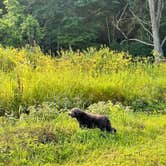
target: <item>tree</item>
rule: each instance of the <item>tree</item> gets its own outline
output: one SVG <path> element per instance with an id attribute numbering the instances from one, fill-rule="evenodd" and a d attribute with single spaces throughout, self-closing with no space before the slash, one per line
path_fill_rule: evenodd
<path id="1" fill-rule="evenodd" d="M 24 11 L 24 6 L 21 5 L 19 1 L 15 0 L 5 0 L 4 3 L 6 7 L 6 14 L 3 14 L 1 18 L 0 19 L 0 44 L 7 46 L 21 47 L 25 45 L 26 44 L 33 44 L 33 41 L 39 41 L 42 37 L 41 32 L 42 32 L 38 22 L 34 17 L 29 14 L 25 14 Z"/>
<path id="2" fill-rule="evenodd" d="M 5 9 L 5 5 L 3 4 L 3 0 L 1 0 L 0 3 L 0 19 L 5 12 L 6 12 Z"/>
<path id="3" fill-rule="evenodd" d="M 162 11 L 164 7 L 164 3 L 163 0 L 148 0 L 150 15 L 151 19 L 151 23 L 153 38 L 154 51 L 156 51 L 158 55 L 157 55 L 158 57 L 156 58 L 160 58 L 160 56 L 163 56 L 163 52 L 162 47 L 163 46 L 166 39 L 166 35 L 164 38 L 161 44 L 160 40 L 160 36 L 159 34 L 160 26 L 160 22 L 162 14 Z"/>
<path id="4" fill-rule="evenodd" d="M 42 32 L 42 31 L 38 22 L 32 15 L 27 15 L 24 19 L 21 25 L 20 24 L 21 34 L 24 41 L 24 43 L 32 45 L 40 42 L 38 41 L 43 37 Z"/>
<path id="5" fill-rule="evenodd" d="M 118 15 L 113 23 L 116 28 L 121 34 L 124 38 L 125 39 L 121 42 L 130 41 L 135 41 L 139 42 L 148 46 L 152 46 L 154 49 L 154 54 L 156 58 L 157 62 L 163 55 L 163 51 L 162 47 L 163 47 L 166 40 L 166 35 L 164 38 L 161 43 L 161 41 L 160 40 L 162 36 L 160 35 L 161 21 L 162 13 L 164 8 L 164 4 L 163 0 L 156 0 L 140 1 L 141 3 L 140 7 L 139 4 L 138 0 L 132 1 L 132 4 L 130 0 L 124 5 L 124 6 L 120 13 Z M 130 28 L 127 26 L 130 25 L 131 23 L 138 24 L 141 26 L 141 34 L 144 30 L 145 33 L 138 38 L 138 33 L 134 39 L 133 37 L 134 35 L 131 36 L 130 33 L 132 28 Z M 163 25 L 166 23 L 165 18 L 162 23 Z M 148 1 L 148 7 L 146 4 Z M 126 22 L 128 24 L 124 26 Z M 149 12 L 150 14 L 150 19 L 149 16 Z M 129 28 L 125 28 L 126 26 Z M 133 27 L 135 26 L 130 26 Z"/>
<path id="6" fill-rule="evenodd" d="M 49 50 L 55 51 L 60 48 L 69 48 L 70 46 L 75 49 L 85 48 L 91 46 L 95 46 L 99 43 L 96 42 L 99 41 L 99 36 L 101 24 L 101 20 L 97 19 L 97 11 L 100 7 L 98 3 L 100 0 L 87 0 L 89 1 L 81 0 L 53 0 L 45 1 L 31 0 L 25 1 L 27 0 L 22 0 L 23 3 L 27 3 L 29 4 L 27 9 L 28 13 L 32 13 L 33 16 L 38 20 L 40 24 L 43 28 L 45 34 L 43 40 L 41 40 L 41 44 L 44 49 L 48 51 Z"/>
<path id="7" fill-rule="evenodd" d="M 36 41 L 45 52 L 50 51 L 54 53 L 60 48 L 69 48 L 70 46 L 74 49 L 84 49 L 91 46 L 97 47 L 103 44 L 109 46 L 113 49 L 129 51 L 131 54 L 138 55 L 149 55 L 154 45 L 153 34 L 149 12 L 149 7 L 148 0 L 98 0 L 3 0 L 5 3 L 5 8 L 0 1 L 0 26 L 0 44 L 18 47 L 24 46 L 27 43 L 32 45 Z M 163 39 L 166 34 L 166 10 L 162 10 L 163 14 L 160 20 L 161 24 L 157 28 L 159 39 Z M 162 52 L 162 47 L 165 48 L 164 52 L 166 53 L 166 48 L 165 40 L 160 40 L 160 48 L 155 47 L 156 52 Z M 160 4 L 156 2 L 162 2 L 165 0 L 152 0 L 155 1 L 155 5 Z M 159 9 L 156 5 L 155 12 Z"/>

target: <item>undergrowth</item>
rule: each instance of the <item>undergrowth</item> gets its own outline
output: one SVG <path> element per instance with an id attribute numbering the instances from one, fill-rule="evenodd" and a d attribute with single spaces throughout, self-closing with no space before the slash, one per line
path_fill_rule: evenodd
<path id="1" fill-rule="evenodd" d="M 20 49 L 8 48 L 0 48 L 0 115 L 12 114 L 20 117 L 20 113 L 25 112 L 30 105 L 37 105 L 45 101 L 49 102 L 53 102 L 57 104 L 59 108 L 65 108 L 80 107 L 85 108 L 91 104 L 100 101 L 106 101 L 110 100 L 113 102 L 120 102 L 127 106 L 132 106 L 134 110 L 141 111 L 164 110 L 166 106 L 166 64 L 162 64 L 159 66 L 150 63 L 148 59 L 144 59 L 141 61 L 137 59 L 132 60 L 131 56 L 124 52 L 118 52 L 112 51 L 104 47 L 98 50 L 90 48 L 82 52 L 78 51 L 74 52 L 72 50 L 60 52 L 58 57 L 52 57 L 48 55 L 44 55 L 39 48 Z"/>

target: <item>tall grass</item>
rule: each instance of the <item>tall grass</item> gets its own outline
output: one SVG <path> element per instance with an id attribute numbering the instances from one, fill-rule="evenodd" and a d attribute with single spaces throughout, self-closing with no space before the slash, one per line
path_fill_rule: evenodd
<path id="1" fill-rule="evenodd" d="M 26 49 L 0 48 L 0 114 L 13 113 L 23 110 L 19 109 L 31 105 L 39 104 L 44 101 L 54 101 L 61 107 L 69 108 L 75 106 L 85 107 L 94 102 L 110 100 L 114 102 L 121 102 L 126 105 L 130 105 L 137 110 L 143 110 L 161 109 L 165 108 L 166 102 L 166 64 L 162 64 L 158 66 L 149 63 L 147 59 L 144 59 L 144 63 L 137 61 L 133 62 L 131 56 L 124 52 L 118 52 L 112 51 L 107 48 L 102 48 L 99 50 L 92 48 L 82 52 L 73 52 L 72 50 L 60 52 L 58 57 L 55 58 L 44 54 L 37 48 Z"/>

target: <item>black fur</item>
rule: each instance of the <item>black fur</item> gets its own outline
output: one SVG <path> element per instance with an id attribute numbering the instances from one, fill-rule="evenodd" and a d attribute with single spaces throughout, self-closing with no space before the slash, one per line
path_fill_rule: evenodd
<path id="1" fill-rule="evenodd" d="M 73 108 L 69 114 L 72 118 L 76 118 L 79 123 L 80 127 L 82 128 L 86 127 L 87 128 L 98 128 L 102 130 L 103 131 L 107 131 L 112 133 L 116 133 L 116 129 L 114 128 L 112 128 L 110 121 L 108 117 L 103 115 L 98 115 L 87 113 L 82 111 L 78 108 L 74 108 L 74 110 Z"/>

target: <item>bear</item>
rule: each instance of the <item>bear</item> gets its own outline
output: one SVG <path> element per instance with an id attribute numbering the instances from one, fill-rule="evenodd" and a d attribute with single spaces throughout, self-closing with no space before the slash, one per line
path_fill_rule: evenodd
<path id="1" fill-rule="evenodd" d="M 91 129 L 94 128 L 98 128 L 102 131 L 106 131 L 112 133 L 116 133 L 116 129 L 114 128 L 112 128 L 110 121 L 108 117 L 104 115 L 100 115 L 88 113 L 83 111 L 78 108 L 73 108 L 69 114 L 72 118 L 76 118 L 79 123 L 79 126 L 82 128 L 87 128 Z"/>

